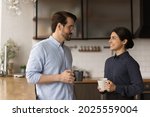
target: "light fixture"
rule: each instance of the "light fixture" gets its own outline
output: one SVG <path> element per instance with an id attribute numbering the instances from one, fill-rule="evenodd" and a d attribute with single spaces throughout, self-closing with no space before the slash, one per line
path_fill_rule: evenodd
<path id="1" fill-rule="evenodd" d="M 23 3 L 36 2 L 36 0 L 5 0 L 7 5 L 8 9 L 14 12 L 16 13 L 14 14 L 21 15 L 22 11 L 21 12 L 20 4 Z"/>

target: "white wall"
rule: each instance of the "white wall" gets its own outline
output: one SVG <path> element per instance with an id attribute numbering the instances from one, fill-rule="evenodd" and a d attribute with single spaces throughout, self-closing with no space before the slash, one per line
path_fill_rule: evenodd
<path id="1" fill-rule="evenodd" d="M 108 49 L 106 49 L 102 48 L 106 45 L 108 45 L 108 40 L 96 40 L 78 41 L 77 42 L 76 40 L 65 43 L 69 46 L 77 46 L 77 49 L 72 49 L 73 61 L 73 65 L 79 68 L 79 69 L 83 69 L 91 72 L 92 77 L 103 77 L 104 71 L 104 63 L 106 59 L 112 55 L 111 51 Z M 139 63 L 141 71 L 143 78 L 150 78 L 150 48 L 149 43 L 150 45 L 150 39 L 134 39 L 135 46 L 133 48 L 128 50 L 130 52 L 131 56 L 133 56 L 138 63 Z M 77 50 L 81 47 L 79 46 L 97 46 L 98 44 L 101 48 L 101 52 L 80 52 Z"/>
<path id="2" fill-rule="evenodd" d="M 2 11 L 2 1 L 0 0 L 0 48 L 1 46 L 1 31 L 2 33 L 1 28 L 1 23 L 2 15 L 1 17 Z"/>
<path id="3" fill-rule="evenodd" d="M 2 45 L 10 38 L 11 38 L 19 45 L 20 49 L 19 54 L 15 59 L 15 72 L 18 72 L 20 64 L 26 64 L 30 49 L 31 49 L 32 43 L 33 32 L 34 28 L 33 25 L 33 21 L 32 19 L 34 14 L 33 13 L 33 4 L 19 4 L 21 5 L 21 9 L 22 13 L 20 16 L 15 15 L 14 12 L 11 11 L 7 8 L 5 0 L 3 0 L 2 3 L 2 20 L 1 27 L 2 25 L 1 38 L 1 45 Z"/>
<path id="4" fill-rule="evenodd" d="M 135 44 L 134 48 L 129 51 L 134 58 L 136 59 L 140 66 L 141 70 L 141 71 L 143 78 L 150 78 L 150 45 L 149 47 L 150 42 L 150 38 L 148 39 L 136 39 L 134 40 Z"/>
<path id="5" fill-rule="evenodd" d="M 20 16 L 15 16 L 10 12 L 8 10 L 5 3 L 3 1 L 2 6 L 2 25 L 1 23 L 2 28 L 1 32 L 1 36 L 0 40 L 2 45 L 10 38 L 12 38 L 20 47 L 20 49 L 19 56 L 16 57 L 15 66 L 15 72 L 18 72 L 19 66 L 26 63 L 27 62 L 30 51 L 32 44 L 37 43 L 32 38 L 34 35 L 34 29 L 35 31 L 34 23 L 32 19 L 34 15 L 33 10 L 33 4 L 27 4 L 21 5 L 22 13 Z M 72 49 L 73 59 L 73 65 L 78 67 L 78 68 L 86 70 L 90 72 L 92 77 L 102 77 L 104 73 L 104 63 L 106 59 L 107 58 L 112 55 L 109 49 L 104 49 L 103 46 L 107 45 L 107 40 L 89 40 L 85 41 L 79 40 L 73 40 L 66 43 L 69 46 L 73 46 L 75 45 L 79 48 L 75 49 Z M 150 45 L 150 39 L 135 39 L 135 47 L 131 50 L 130 51 L 131 55 L 137 60 L 141 67 L 141 71 L 144 78 L 150 78 L 150 48 L 149 43 Z M 89 46 L 97 46 L 97 45 L 101 46 L 101 52 L 79 52 L 78 49 L 82 46 Z M 0 7 L 1 9 L 1 4 Z"/>
<path id="6" fill-rule="evenodd" d="M 111 56 L 111 51 L 108 49 L 104 49 L 103 46 L 107 46 L 108 45 L 107 40 L 89 40 L 85 41 L 79 40 L 74 40 L 72 41 L 66 42 L 67 45 L 71 47 L 72 46 L 77 46 L 77 47 L 75 50 L 74 48 L 72 49 L 73 61 L 73 66 L 75 66 L 79 69 L 80 69 L 90 72 L 91 76 L 94 77 L 102 77 L 104 72 L 104 63 L 107 58 Z M 99 46 L 101 47 L 101 51 L 99 52 L 79 52 L 79 50 L 81 47 L 82 46 Z"/>

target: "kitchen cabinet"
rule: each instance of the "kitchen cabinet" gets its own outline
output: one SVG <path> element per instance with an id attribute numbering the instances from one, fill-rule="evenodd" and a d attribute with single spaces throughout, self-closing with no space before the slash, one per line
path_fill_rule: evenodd
<path id="1" fill-rule="evenodd" d="M 101 100 L 102 98 L 102 96 L 99 92 L 97 88 L 97 81 L 91 81 L 93 80 L 90 81 L 86 80 L 88 81 L 84 80 L 86 81 L 76 81 L 74 85 L 74 89 L 75 99 L 78 100 Z"/>
<path id="2" fill-rule="evenodd" d="M 148 11 L 150 11 L 150 6 L 149 8 L 150 2 L 150 0 L 137 0 L 139 1 L 140 11 L 139 15 L 140 17 L 140 21 L 139 26 L 135 33 L 135 37 L 144 38 L 145 38 L 149 39 L 150 37 L 150 16 Z"/>
<path id="3" fill-rule="evenodd" d="M 87 11 L 86 19 L 85 23 L 86 21 L 85 37 L 92 39 L 99 38 L 105 38 L 109 37 L 111 30 L 115 27 L 120 26 L 124 26 L 128 28 L 132 33 L 132 0 L 87 0 L 87 6 L 86 13 Z"/>
<path id="4" fill-rule="evenodd" d="M 72 37 L 74 39 L 102 39 L 109 38 L 110 33 L 113 28 L 117 26 L 124 26 L 128 28 L 132 31 L 132 0 L 37 0 L 36 5 L 36 15 L 34 19 L 35 23 L 35 34 L 34 39 L 43 39 L 47 38 L 51 34 L 51 30 L 50 26 L 51 24 L 51 20 L 50 18 L 54 12 L 58 11 L 63 10 L 71 12 L 76 15 L 78 19 L 75 26 L 74 33 Z"/>
<path id="5" fill-rule="evenodd" d="M 78 19 L 76 23 L 75 30 L 73 31 L 75 31 L 72 37 L 73 38 L 81 38 L 82 36 L 82 32 L 81 34 L 82 29 L 81 18 L 81 0 L 37 0 L 36 5 L 36 15 L 34 19 L 35 23 L 35 34 L 34 39 L 44 39 L 48 37 L 51 33 L 51 17 L 55 12 L 63 10 L 64 11 L 69 11 L 76 15 Z"/>
<path id="6" fill-rule="evenodd" d="M 78 100 L 100 100 L 105 99 L 105 96 L 99 93 L 99 92 L 97 88 L 97 80 L 84 79 L 83 81 L 76 81 L 74 85 L 75 89 L 74 88 L 77 101 Z M 137 95 L 136 94 L 135 99 L 147 100 L 150 100 L 150 79 L 145 79 L 143 80 L 144 84 L 144 90 L 142 94 L 141 95 Z"/>
<path id="7" fill-rule="evenodd" d="M 144 100 L 150 100 L 150 79 L 145 79 L 144 82 L 144 91 L 141 95 L 141 99 Z"/>

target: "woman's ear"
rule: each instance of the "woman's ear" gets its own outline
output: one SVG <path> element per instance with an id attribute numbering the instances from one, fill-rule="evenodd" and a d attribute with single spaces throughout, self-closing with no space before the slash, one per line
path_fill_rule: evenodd
<path id="1" fill-rule="evenodd" d="M 129 40 L 125 39 L 121 42 L 125 45 L 126 43 L 127 45 L 127 41 Z"/>

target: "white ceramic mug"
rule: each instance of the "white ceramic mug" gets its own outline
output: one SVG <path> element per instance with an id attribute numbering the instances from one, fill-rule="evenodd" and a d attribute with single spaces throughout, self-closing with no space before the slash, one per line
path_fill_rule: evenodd
<path id="1" fill-rule="evenodd" d="M 98 87 L 101 91 L 105 91 L 106 90 L 105 87 L 105 83 L 107 80 L 107 78 L 100 78 L 102 79 L 98 79 L 97 83 L 98 81 Z"/>

